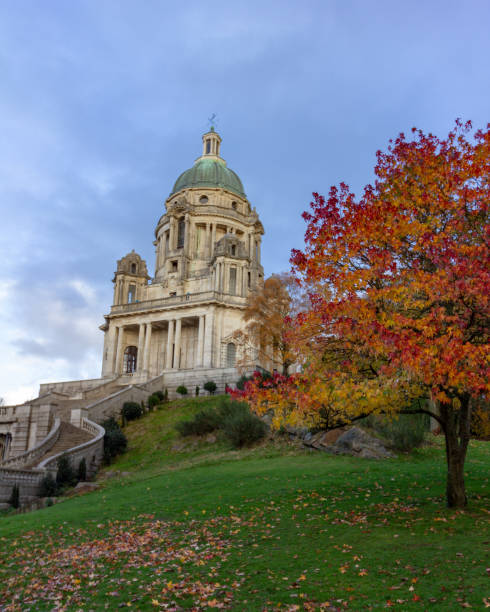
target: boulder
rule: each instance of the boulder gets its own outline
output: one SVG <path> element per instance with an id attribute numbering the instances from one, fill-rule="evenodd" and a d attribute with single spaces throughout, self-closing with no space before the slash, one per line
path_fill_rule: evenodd
<path id="1" fill-rule="evenodd" d="M 395 457 L 395 455 L 389 451 L 379 439 L 370 435 L 358 427 L 354 427 L 344 432 L 339 436 L 334 444 L 333 444 L 322 449 L 333 454 L 345 454 L 349 455 L 375 459 Z"/>

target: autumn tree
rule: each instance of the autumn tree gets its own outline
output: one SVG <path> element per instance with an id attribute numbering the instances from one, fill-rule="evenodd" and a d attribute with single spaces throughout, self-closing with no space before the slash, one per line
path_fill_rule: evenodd
<path id="1" fill-rule="evenodd" d="M 291 281 L 287 276 L 274 275 L 265 280 L 264 285 L 251 294 L 244 315 L 246 325 L 245 330 L 237 332 L 237 337 L 242 344 L 245 362 L 250 361 L 252 354 L 258 352 L 261 361 L 272 364 L 280 362 L 283 374 L 287 374 L 290 366 L 295 361 L 286 333 L 288 316 L 290 316 L 292 300 L 288 290 L 288 285 Z"/>
<path id="2" fill-rule="evenodd" d="M 445 140 L 414 130 L 410 140 L 402 134 L 383 152 L 378 152 L 375 184 L 367 186 L 358 200 L 345 184 L 331 188 L 327 199 L 315 193 L 310 212 L 302 214 L 307 223 L 304 251 L 294 250 L 291 259 L 297 279 L 316 284 L 308 311 L 297 316 L 289 339 L 303 355 L 303 374 L 272 382 L 264 389 L 252 381 L 245 392 L 257 409 L 274 406 L 277 420 L 294 419 L 310 424 L 326 418 L 333 427 L 371 414 L 426 413 L 438 422 L 445 436 L 447 467 L 447 505 L 460 508 L 466 504 L 464 465 L 469 442 L 472 410 L 489 396 L 489 254 L 490 136 L 489 127 L 470 136 L 471 124 L 458 122 Z"/>

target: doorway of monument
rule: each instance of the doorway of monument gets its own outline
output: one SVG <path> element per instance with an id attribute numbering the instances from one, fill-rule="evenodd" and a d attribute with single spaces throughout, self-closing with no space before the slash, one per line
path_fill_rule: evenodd
<path id="1" fill-rule="evenodd" d="M 131 374 L 136 371 L 137 363 L 137 354 L 138 350 L 136 346 L 127 346 L 124 352 L 124 361 L 123 370 L 125 374 Z"/>

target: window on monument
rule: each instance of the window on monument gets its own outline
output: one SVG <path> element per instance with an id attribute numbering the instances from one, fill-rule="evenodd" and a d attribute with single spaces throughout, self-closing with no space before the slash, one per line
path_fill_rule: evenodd
<path id="1" fill-rule="evenodd" d="M 237 210 L 237 204 L 234 200 L 232 203 L 232 209 Z"/>
<path id="2" fill-rule="evenodd" d="M 237 271 L 236 267 L 231 267 L 230 270 L 229 288 L 229 292 L 232 296 L 236 294 L 236 283 Z"/>
<path id="3" fill-rule="evenodd" d="M 248 272 L 248 288 L 252 287 L 251 286 L 251 274 L 252 273 Z"/>
<path id="4" fill-rule="evenodd" d="M 226 362 L 226 366 L 229 367 L 233 367 L 235 366 L 236 356 L 236 345 L 233 343 L 228 343 L 227 347 Z"/>
<path id="5" fill-rule="evenodd" d="M 232 245 L 231 248 L 231 255 L 234 256 L 236 255 L 236 245 Z"/>
<path id="6" fill-rule="evenodd" d="M 136 299 L 136 285 L 129 285 L 128 292 L 128 303 L 134 303 Z"/>
<path id="7" fill-rule="evenodd" d="M 169 250 L 169 232 L 167 232 L 165 236 L 165 248 L 167 254 Z"/>
<path id="8" fill-rule="evenodd" d="M 132 374 L 136 371 L 137 359 L 137 347 L 133 346 L 127 346 L 124 352 L 124 360 L 123 369 L 124 373 L 128 374 Z"/>
<path id="9" fill-rule="evenodd" d="M 136 265 L 137 264 L 133 263 L 131 265 L 131 273 L 134 274 L 136 273 Z"/>
<path id="10" fill-rule="evenodd" d="M 209 154 L 211 151 L 211 141 L 212 140 L 208 139 L 206 141 L 206 154 Z"/>
<path id="11" fill-rule="evenodd" d="M 171 264 L 171 272 L 178 272 L 178 262 L 176 261 L 172 261 Z"/>
<path id="12" fill-rule="evenodd" d="M 208 197 L 206 196 L 201 196 L 199 200 L 200 203 L 203 204 L 207 203 L 208 201 Z"/>
<path id="13" fill-rule="evenodd" d="M 177 248 L 183 248 L 184 244 L 185 236 L 185 221 L 183 218 L 179 220 L 178 225 L 177 246 Z"/>

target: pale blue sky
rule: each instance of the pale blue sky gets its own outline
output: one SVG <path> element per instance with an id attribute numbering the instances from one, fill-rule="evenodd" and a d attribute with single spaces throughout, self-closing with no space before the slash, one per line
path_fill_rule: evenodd
<path id="1" fill-rule="evenodd" d="M 415 126 L 444 136 L 457 118 L 472 119 L 476 127 L 484 127 L 489 119 L 490 3 L 486 0 L 338 1 L 190 1 L 183 2 L 111 0 L 2 0 L 0 7 L 0 162 L 1 244 L 0 327 L 3 362 L 0 374 L 0 397 L 17 402 L 35 395 L 40 381 L 99 376 L 102 333 L 97 329 L 112 302 L 112 277 L 116 260 L 134 248 L 153 266 L 153 231 L 175 179 L 201 152 L 201 135 L 212 112 L 218 113 L 223 156 L 242 179 L 248 196 L 264 223 L 263 263 L 267 274 L 287 270 L 290 248 L 301 247 L 304 225 L 299 215 L 308 205 L 313 190 L 326 193 L 330 185 L 344 180 L 357 191 L 371 179 L 377 149 L 386 147 L 388 139 Z"/>

